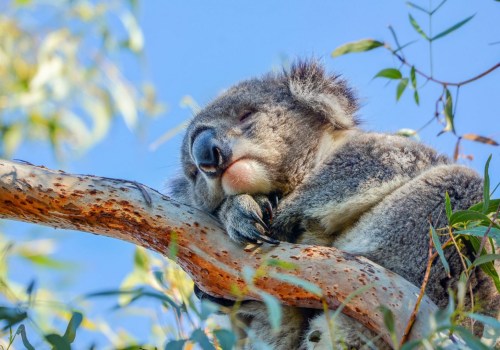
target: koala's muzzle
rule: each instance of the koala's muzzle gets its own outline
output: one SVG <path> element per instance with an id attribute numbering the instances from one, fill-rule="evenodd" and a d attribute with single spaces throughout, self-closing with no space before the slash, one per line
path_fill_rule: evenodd
<path id="1" fill-rule="evenodd" d="M 193 141 L 191 154 L 196 165 L 202 172 L 210 176 L 215 176 L 221 173 L 227 165 L 231 157 L 231 149 L 227 144 L 217 139 L 214 131 L 210 129 L 206 129 L 197 134 Z"/>

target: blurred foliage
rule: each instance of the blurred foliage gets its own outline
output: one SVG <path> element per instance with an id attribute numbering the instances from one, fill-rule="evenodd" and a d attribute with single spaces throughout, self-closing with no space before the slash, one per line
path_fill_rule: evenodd
<path id="1" fill-rule="evenodd" d="M 22 142 L 31 139 L 49 142 L 57 156 L 62 156 L 69 151 L 83 151 L 106 136 L 113 116 L 120 115 L 131 130 L 137 126 L 141 113 L 153 115 L 163 110 L 156 100 L 155 90 L 151 84 L 144 83 L 140 89 L 130 83 L 117 64 L 119 56 L 125 54 L 142 55 L 144 39 L 136 17 L 137 6 L 134 1 L 111 1 L 103 2 L 62 0 L 50 2 L 33 0 L 20 0 L 0 2 L 0 103 L 0 155 L 4 157 L 12 155 Z"/>

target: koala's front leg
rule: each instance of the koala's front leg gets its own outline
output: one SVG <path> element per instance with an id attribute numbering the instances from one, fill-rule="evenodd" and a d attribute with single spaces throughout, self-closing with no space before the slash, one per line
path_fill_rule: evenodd
<path id="1" fill-rule="evenodd" d="M 218 211 L 218 217 L 224 225 L 229 236 L 234 240 L 240 243 L 258 243 L 266 242 L 272 244 L 279 244 L 279 241 L 269 236 L 270 232 L 269 228 L 271 223 L 274 208 L 268 197 L 264 195 L 258 195 L 238 194 L 240 195 L 229 196 L 220 207 Z"/>

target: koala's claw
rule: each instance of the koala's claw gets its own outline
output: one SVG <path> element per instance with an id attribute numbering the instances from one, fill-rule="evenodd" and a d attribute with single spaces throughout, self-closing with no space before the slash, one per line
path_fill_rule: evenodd
<path id="1" fill-rule="evenodd" d="M 254 212 L 251 212 L 250 214 L 253 219 L 259 224 L 263 227 L 266 232 L 269 232 L 269 228 L 267 224 L 265 223 L 263 219 Z"/>
<path id="2" fill-rule="evenodd" d="M 271 244 L 279 244 L 279 241 L 269 236 L 273 208 L 270 201 L 266 196 L 262 195 L 251 196 L 247 194 L 236 195 L 226 199 L 219 212 L 219 217 L 226 227 L 227 232 L 232 239 L 243 244 L 246 243 L 263 244 L 263 242 Z"/>

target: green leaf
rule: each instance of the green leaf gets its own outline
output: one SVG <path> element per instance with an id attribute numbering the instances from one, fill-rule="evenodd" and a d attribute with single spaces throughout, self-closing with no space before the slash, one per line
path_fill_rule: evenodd
<path id="1" fill-rule="evenodd" d="M 346 54 L 356 52 L 363 52 L 371 50 L 385 45 L 383 44 L 385 43 L 371 39 L 364 39 L 354 42 L 347 43 L 336 48 L 332 53 L 332 57 L 337 57 Z"/>
<path id="2" fill-rule="evenodd" d="M 481 342 L 479 338 L 475 337 L 470 331 L 465 328 L 461 326 L 456 326 L 455 328 L 455 332 L 462 338 L 469 349 L 474 350 L 488 350 L 489 348 Z"/>
<path id="3" fill-rule="evenodd" d="M 69 322 L 64 335 L 63 334 L 63 338 L 69 343 L 72 343 L 75 339 L 76 335 L 76 331 L 80 325 L 83 319 L 83 315 L 79 312 L 73 312 L 72 316 Z"/>
<path id="4" fill-rule="evenodd" d="M 484 172 L 484 176 L 483 197 L 483 206 L 482 213 L 486 214 L 487 211 L 489 206 L 490 198 L 490 186 L 489 169 L 489 165 L 492 157 L 491 153 L 485 165 Z"/>
<path id="5" fill-rule="evenodd" d="M 482 271 L 492 278 L 493 281 L 498 292 L 500 293 L 500 277 L 497 272 L 495 267 L 492 262 L 487 262 L 480 265 L 479 265 Z M 478 253 L 480 248 L 481 242 L 477 237 L 470 236 L 469 235 L 468 240 L 471 244 L 475 252 Z M 481 252 L 481 256 L 482 256 L 487 254 L 484 248 Z"/>
<path id="6" fill-rule="evenodd" d="M 401 73 L 398 69 L 392 68 L 387 68 L 378 72 L 374 77 L 374 78 L 381 77 L 389 79 L 400 79 L 402 78 L 402 74 Z"/>
<path id="7" fill-rule="evenodd" d="M 27 312 L 16 307 L 10 307 L 0 306 L 0 321 L 2 320 L 6 321 L 6 322 L 5 326 L 1 329 L 5 330 L 20 322 L 21 322 L 27 318 Z"/>
<path id="8" fill-rule="evenodd" d="M 269 259 L 265 261 L 268 266 L 278 267 L 287 270 L 292 270 L 297 269 L 297 264 L 291 263 L 293 262 L 288 262 L 283 260 L 275 259 Z"/>
<path id="9" fill-rule="evenodd" d="M 16 123 L 11 125 L 5 126 L 3 135 L 4 151 L 6 155 L 12 155 L 18 148 L 23 140 L 24 133 L 23 132 L 23 125 L 20 123 Z"/>
<path id="10" fill-rule="evenodd" d="M 181 339 L 179 340 L 172 340 L 167 343 L 165 347 L 165 350 L 183 350 L 184 346 L 187 341 L 187 339 Z"/>
<path id="11" fill-rule="evenodd" d="M 433 243 L 436 250 L 439 256 L 445 270 L 448 276 L 450 276 L 450 268 L 448 263 L 446 259 L 438 236 L 436 231 L 432 225 L 430 227 Z"/>
<path id="12" fill-rule="evenodd" d="M 309 292 L 318 296 L 322 296 L 323 293 L 321 289 L 316 285 L 312 283 L 297 277 L 296 276 L 288 275 L 280 273 L 271 273 L 271 277 L 278 279 L 293 285 L 298 286 Z"/>
<path id="13" fill-rule="evenodd" d="M 489 204 L 484 214 L 488 215 L 489 214 L 495 212 L 500 204 L 500 199 L 494 199 L 489 201 Z M 484 206 L 484 202 L 480 202 L 470 207 L 469 210 L 483 213 Z"/>
<path id="14" fill-rule="evenodd" d="M 491 222 L 487 215 L 483 214 L 483 213 L 471 210 L 460 210 L 454 212 L 451 216 L 449 221 L 450 225 L 465 224 L 472 221 L 478 221 L 483 225 L 488 226 Z"/>
<path id="15" fill-rule="evenodd" d="M 21 335 L 22 342 L 23 344 L 27 350 L 35 350 L 35 349 L 28 340 L 25 328 L 26 327 L 22 324 L 17 328 L 16 333 L 17 335 Z"/>
<path id="16" fill-rule="evenodd" d="M 500 321 L 495 318 L 488 316 L 480 314 L 474 313 L 470 313 L 466 316 L 468 317 L 478 321 L 485 325 L 488 325 L 493 328 L 497 330 L 500 330 Z"/>
<path id="17" fill-rule="evenodd" d="M 416 71 L 414 66 L 413 65 L 410 71 L 410 75 L 412 86 L 414 89 L 418 89 L 417 88 Z"/>
<path id="18" fill-rule="evenodd" d="M 204 331 L 200 329 L 197 329 L 192 332 L 190 339 L 200 345 L 203 350 L 215 350 L 215 348 L 211 343 Z"/>
<path id="19" fill-rule="evenodd" d="M 281 325 L 282 317 L 282 311 L 281 306 L 278 300 L 273 296 L 265 292 L 259 291 L 258 293 L 264 302 L 267 308 L 269 317 L 269 321 L 273 330 L 279 330 Z"/>
<path id="20" fill-rule="evenodd" d="M 418 5 L 412 2 L 408 2 L 410 1 L 406 2 L 407 5 L 411 7 L 419 10 L 427 14 L 429 14 L 429 11 Z"/>
<path id="21" fill-rule="evenodd" d="M 58 334 L 47 334 L 49 335 L 45 335 L 45 339 L 53 346 L 53 350 L 71 350 L 71 347 L 69 342 Z"/>
<path id="22" fill-rule="evenodd" d="M 456 30 L 471 20 L 475 15 L 472 15 L 461 21 L 452 26 L 451 27 L 436 35 L 432 38 L 429 40 L 433 41 L 441 38 L 447 35 Z"/>
<path id="23" fill-rule="evenodd" d="M 134 267 L 142 271 L 149 271 L 150 264 L 149 261 L 149 257 L 145 249 L 141 247 L 136 247 L 134 255 Z"/>
<path id="24" fill-rule="evenodd" d="M 463 235 L 469 235 L 482 238 L 485 234 L 488 229 L 488 227 L 482 226 L 476 226 L 478 227 L 468 228 L 463 230 L 455 231 L 456 234 Z M 487 237 L 489 237 L 495 240 L 496 244 L 496 245 L 500 245 L 500 229 L 494 228 L 496 227 L 491 227 Z"/>
<path id="25" fill-rule="evenodd" d="M 482 255 L 478 257 L 478 258 L 474 260 L 472 266 L 478 266 L 486 263 L 495 261 L 496 260 L 500 260 L 500 254 L 485 254 L 487 255 Z"/>
<path id="26" fill-rule="evenodd" d="M 414 29 L 424 38 L 429 41 L 430 40 L 428 36 L 426 34 L 421 28 L 420 26 L 416 21 L 410 13 L 409 15 L 409 20 Z"/>
<path id="27" fill-rule="evenodd" d="M 401 79 L 397 87 L 396 94 L 396 100 L 398 101 L 404 92 L 408 84 L 408 78 L 404 78 L 402 79 Z"/>
<path id="28" fill-rule="evenodd" d="M 449 222 L 452 214 L 452 210 L 450 198 L 448 192 L 446 192 L 445 195 L 445 206 L 446 214 Z"/>
<path id="29" fill-rule="evenodd" d="M 55 269 L 63 269 L 68 267 L 68 264 L 65 262 L 59 261 L 48 256 L 47 255 L 39 254 L 32 255 L 24 252 L 20 252 L 20 255 L 34 264 L 40 266 Z"/>
<path id="30" fill-rule="evenodd" d="M 201 300 L 201 309 L 199 314 L 199 318 L 204 321 L 205 320 L 211 315 L 218 311 L 220 307 L 216 304 L 207 300 Z"/>
<path id="31" fill-rule="evenodd" d="M 384 324 L 387 330 L 388 330 L 392 340 L 393 344 L 396 345 L 398 344 L 397 339 L 394 315 L 393 314 L 391 310 L 385 306 L 381 305 L 379 308 L 383 314 L 383 318 Z"/>
<path id="32" fill-rule="evenodd" d="M 445 132 L 452 131 L 453 134 L 455 134 L 454 118 L 453 109 L 453 103 L 450 91 L 446 88 L 445 90 L 446 98 L 445 107 L 443 112 L 444 112 L 445 119 L 446 121 L 446 125 L 442 132 Z"/>
<path id="33" fill-rule="evenodd" d="M 417 90 L 415 90 L 414 93 L 414 99 L 416 104 L 419 105 L 419 95 Z"/>
<path id="34" fill-rule="evenodd" d="M 248 266 L 244 266 L 243 269 L 242 274 L 245 282 L 249 285 L 253 285 L 253 283 L 256 271 L 252 267 Z"/>
<path id="35" fill-rule="evenodd" d="M 173 307 L 175 312 L 180 313 L 180 306 L 172 299 L 166 295 L 162 293 L 154 291 L 147 291 L 143 288 L 138 288 L 131 290 L 107 290 L 99 292 L 90 293 L 83 296 L 83 298 L 105 297 L 114 296 L 128 295 L 132 295 L 133 297 L 127 305 L 143 297 L 149 297 L 163 302 L 166 307 L 169 305 Z"/>
<path id="36" fill-rule="evenodd" d="M 234 333 L 229 330 L 224 329 L 220 329 L 218 330 L 214 330 L 213 332 L 222 350 L 229 350 L 233 349 L 236 344 L 237 339 Z"/>

